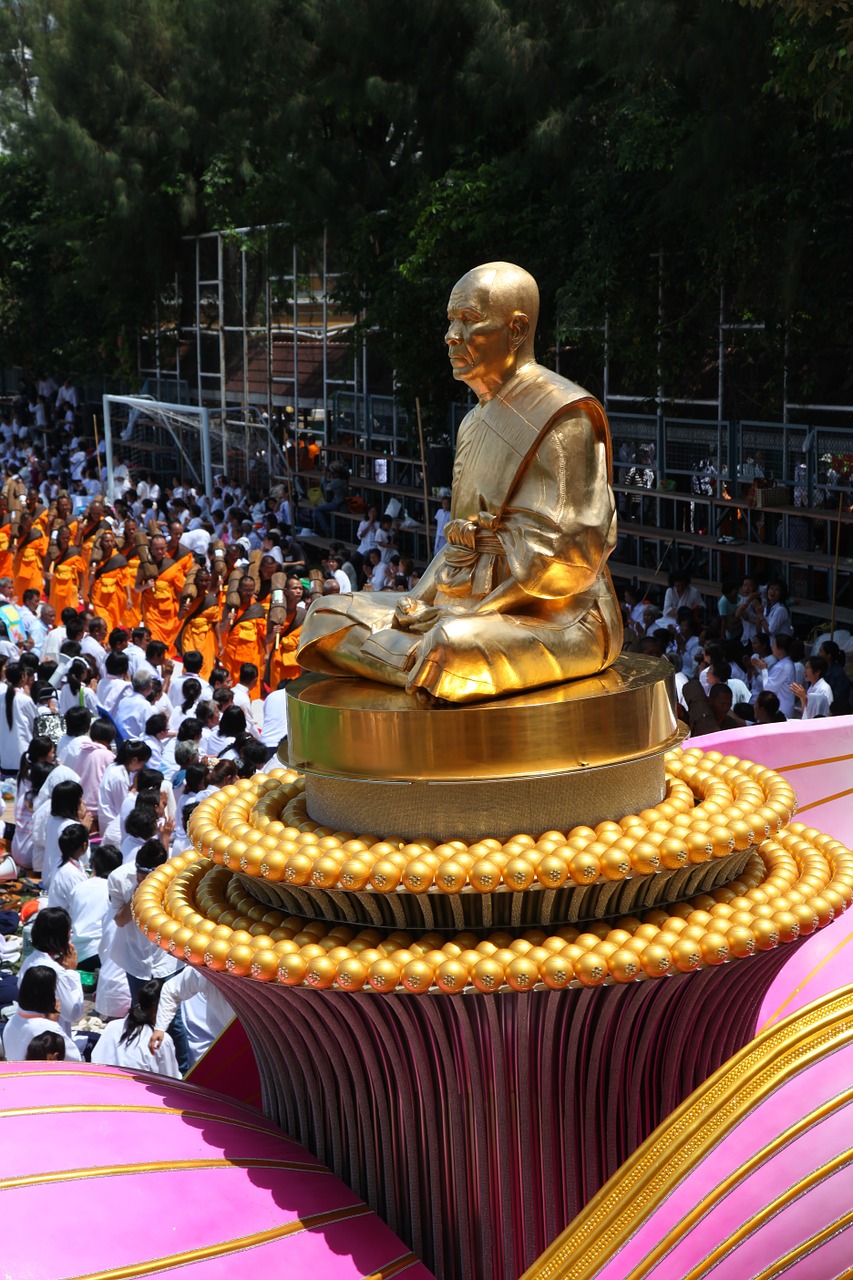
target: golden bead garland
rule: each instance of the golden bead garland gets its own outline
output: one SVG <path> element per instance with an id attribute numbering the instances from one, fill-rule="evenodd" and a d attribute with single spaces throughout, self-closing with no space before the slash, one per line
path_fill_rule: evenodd
<path id="1" fill-rule="evenodd" d="M 157 944 L 191 963 L 266 982 L 348 991 L 458 994 L 473 989 L 483 992 L 595 986 L 610 982 L 629 982 L 718 965 L 787 943 L 827 925 L 853 902 L 853 854 L 838 841 L 800 823 L 764 841 L 735 882 L 672 907 L 610 922 L 595 922 L 580 930 L 566 926 L 550 936 L 542 929 L 527 930 L 519 936 L 500 930 L 483 939 L 472 933 L 461 933 L 448 942 L 441 934 L 390 933 L 304 920 L 254 901 L 234 876 L 193 851 L 171 860 L 150 875 L 136 893 L 133 908 L 137 925 Z"/>
<path id="2" fill-rule="evenodd" d="M 407 842 L 393 835 L 356 834 L 322 827 L 307 816 L 302 776 L 291 770 L 279 770 L 235 783 L 198 804 L 188 827 L 196 849 L 227 869 L 294 886 L 349 892 L 476 893 L 593 885 L 697 864 L 755 846 L 787 825 L 796 809 L 796 793 L 783 777 L 761 765 L 694 748 L 666 756 L 666 798 L 658 805 L 618 820 L 537 835 L 521 833 L 504 842 L 495 839 Z"/>

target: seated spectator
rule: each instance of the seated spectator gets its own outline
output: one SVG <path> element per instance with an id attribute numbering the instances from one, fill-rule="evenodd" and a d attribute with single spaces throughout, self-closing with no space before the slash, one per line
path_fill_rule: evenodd
<path id="1" fill-rule="evenodd" d="M 115 730 L 111 721 L 105 718 L 98 718 L 91 724 L 88 735 L 84 736 L 82 745 L 76 757 L 75 770 L 79 775 L 83 791 L 84 804 L 92 814 L 97 814 L 98 796 L 101 782 L 107 768 L 114 763 L 115 755 L 113 748 Z"/>
<path id="2" fill-rule="evenodd" d="M 800 706 L 803 720 L 830 716 L 833 699 L 832 689 L 825 678 L 828 666 L 827 659 L 819 655 L 813 655 L 805 660 L 805 684 L 793 682 L 790 689 Z"/>
<path id="3" fill-rule="evenodd" d="M 112 871 L 122 864 L 121 851 L 113 845 L 102 843 L 93 847 L 91 851 L 91 876 L 75 881 L 70 891 L 68 910 L 72 924 L 72 941 L 78 954 L 78 970 L 92 971 L 101 967 L 98 952 L 103 934 L 104 917 L 108 904 L 107 878 Z"/>
<path id="4" fill-rule="evenodd" d="M 201 687 L 201 697 L 208 700 L 212 695 L 212 689 L 210 684 L 201 678 L 201 673 L 204 661 L 203 655 L 198 650 L 189 650 L 183 654 L 183 674 L 171 679 L 168 695 L 173 707 L 177 707 L 186 699 L 182 689 L 186 680 L 193 679 L 199 680 Z"/>
<path id="5" fill-rule="evenodd" d="M 771 635 L 780 632 L 791 634 L 793 630 L 791 616 L 786 604 L 788 593 L 787 585 L 782 578 L 775 578 L 768 583 L 766 595 L 766 605 L 759 600 L 755 611 L 756 625 L 758 630 Z"/>
<path id="6" fill-rule="evenodd" d="M 733 703 L 732 691 L 726 683 L 716 683 L 710 689 L 708 695 L 709 704 L 719 730 L 725 730 L 742 727 L 744 722 L 738 720 L 731 715 Z"/>
<path id="7" fill-rule="evenodd" d="M 81 823 L 91 830 L 93 818 L 84 804 L 82 787 L 78 781 L 62 781 L 53 789 L 50 800 L 50 814 L 45 825 L 44 854 L 42 869 L 42 885 L 49 890 L 53 877 L 60 865 L 59 835 L 69 825 Z"/>
<path id="8" fill-rule="evenodd" d="M 36 1037 L 49 1033 L 61 1036 L 65 1050 L 64 1060 L 80 1062 L 82 1057 L 76 1045 L 61 1023 L 60 998 L 57 988 L 57 974 L 54 967 L 37 962 L 21 971 L 18 993 L 18 1007 L 7 1022 L 3 1032 L 3 1047 L 7 1061 L 26 1061 L 28 1047 Z"/>
<path id="9" fill-rule="evenodd" d="M 124 1020 L 109 1023 L 93 1049 L 91 1061 L 98 1064 L 115 1066 L 130 1070 L 144 1070 L 174 1078 L 181 1078 L 173 1040 L 167 1032 L 157 1037 L 156 1044 L 152 1049 L 153 1031 L 159 1002 L 162 983 L 157 978 L 141 983 L 136 992 L 134 1003 Z"/>
<path id="10" fill-rule="evenodd" d="M 72 823 L 63 829 L 58 838 L 60 857 L 60 866 L 51 880 L 48 902 L 48 907 L 63 907 L 71 916 L 71 896 L 75 885 L 88 879 L 89 853 L 89 831 L 80 823 Z"/>
<path id="11" fill-rule="evenodd" d="M 82 1015 L 84 1005 L 81 981 L 76 970 L 77 960 L 76 950 L 71 941 L 71 923 L 69 913 L 63 908 L 42 907 L 33 920 L 32 938 L 33 950 L 24 961 L 19 972 L 19 1003 L 20 999 L 20 986 L 28 970 L 35 966 L 47 966 L 56 972 L 56 994 L 59 1004 L 59 1026 L 70 1037 L 72 1026 Z"/>
<path id="12" fill-rule="evenodd" d="M 781 723 L 785 723 L 786 719 L 780 709 L 779 699 L 774 692 L 764 691 L 757 696 L 754 706 L 755 718 L 755 724 L 762 725 Z"/>
<path id="13" fill-rule="evenodd" d="M 163 752 L 172 734 L 168 717 L 164 712 L 158 712 L 149 716 L 146 722 L 144 740 L 151 750 L 150 766 L 155 769 L 160 769 L 162 762 Z"/>
<path id="14" fill-rule="evenodd" d="M 191 1062 L 195 1063 L 221 1034 L 233 1019 L 234 1011 L 220 991 L 210 982 L 203 970 L 187 966 L 179 973 L 165 982 L 162 988 L 154 1029 L 149 1043 L 151 1051 L 155 1053 L 166 1035 L 166 1031 L 178 1009 L 182 1009 L 188 1037 Z"/>
<path id="15" fill-rule="evenodd" d="M 251 704 L 253 700 L 260 698 L 260 692 L 258 686 L 259 669 L 254 663 L 247 662 L 242 664 L 239 669 L 239 682 L 232 688 L 234 706 L 243 709 L 247 715 L 251 715 Z"/>
<path id="16" fill-rule="evenodd" d="M 677 616 L 678 608 L 687 607 L 693 610 L 705 608 L 701 593 L 691 585 L 691 576 L 686 570 L 675 570 L 669 577 L 669 586 L 664 598 L 663 612 L 666 617 Z"/>
<path id="17" fill-rule="evenodd" d="M 717 603 L 717 610 L 721 623 L 721 631 L 723 639 L 739 639 L 742 632 L 742 624 L 740 619 L 737 615 L 739 584 L 738 580 L 729 580 L 723 583 L 721 594 Z"/>
<path id="18" fill-rule="evenodd" d="M 27 1047 L 25 1061 L 64 1061 L 66 1057 L 66 1039 L 56 1031 L 44 1031 L 32 1039 Z"/>
<path id="19" fill-rule="evenodd" d="M 820 646 L 819 655 L 826 659 L 828 665 L 824 678 L 831 688 L 833 696 L 830 712 L 832 716 L 852 714 L 853 708 L 853 698 L 851 698 L 851 682 L 845 671 L 846 661 L 846 654 L 834 640 L 824 640 Z"/>
<path id="20" fill-rule="evenodd" d="M 754 656 L 752 660 L 752 666 L 756 673 L 756 684 L 760 690 L 774 692 L 779 700 L 780 710 L 788 720 L 792 717 L 794 710 L 794 695 L 791 685 L 795 683 L 795 667 L 791 654 L 794 644 L 793 636 L 781 633 L 772 636 L 772 654 L 775 661 L 771 668 L 764 659 Z"/>
<path id="21" fill-rule="evenodd" d="M 91 740 L 88 733 L 90 725 L 95 717 L 87 706 L 71 706 L 65 715 L 65 734 L 60 739 L 56 747 L 56 756 L 58 760 L 76 772 L 76 764 L 78 755 L 84 743 Z"/>

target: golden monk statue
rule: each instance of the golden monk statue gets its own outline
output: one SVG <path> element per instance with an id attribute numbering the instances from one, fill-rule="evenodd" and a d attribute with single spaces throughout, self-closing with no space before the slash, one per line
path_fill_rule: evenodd
<path id="1" fill-rule="evenodd" d="M 474 268 L 454 286 L 449 300 L 446 342 L 454 377 L 470 386 L 479 402 L 459 427 L 446 545 L 437 553 L 412 593 L 401 598 L 368 592 L 318 599 L 305 618 L 298 660 L 305 669 L 330 674 L 357 675 L 458 704 L 487 699 L 593 674 L 609 666 L 621 652 L 622 620 L 606 562 L 616 541 L 616 512 L 611 486 L 611 450 L 608 423 L 602 406 L 583 389 L 535 362 L 533 345 L 539 305 L 538 286 L 528 272 L 508 263 L 490 263 Z"/>

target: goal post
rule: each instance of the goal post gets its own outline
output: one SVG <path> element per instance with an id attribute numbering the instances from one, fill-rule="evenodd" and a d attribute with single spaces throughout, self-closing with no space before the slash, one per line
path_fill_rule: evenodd
<path id="1" fill-rule="evenodd" d="M 204 491 L 209 497 L 213 490 L 212 457 L 209 408 L 201 406 L 174 404 L 159 401 L 143 396 L 104 395 L 102 400 L 107 474 L 107 496 L 111 504 L 115 499 L 115 475 L 113 421 L 113 409 L 129 409 L 128 433 L 121 437 L 129 442 L 132 438 L 133 422 L 136 415 L 143 415 L 171 437 L 180 455 L 192 472 L 196 482 L 203 485 Z M 196 459 L 184 448 L 182 438 L 185 429 L 198 432 L 199 451 Z"/>

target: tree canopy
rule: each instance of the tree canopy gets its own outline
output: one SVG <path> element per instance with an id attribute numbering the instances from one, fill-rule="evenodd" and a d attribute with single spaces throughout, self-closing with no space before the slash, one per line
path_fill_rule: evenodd
<path id="1" fill-rule="evenodd" d="M 287 222 L 298 240 L 328 226 L 344 297 L 365 314 L 405 396 L 419 395 L 438 419 L 454 391 L 441 350 L 441 311 L 450 285 L 469 265 L 496 257 L 518 261 L 538 277 L 544 296 L 539 348 L 551 359 L 568 347 L 566 370 L 596 385 L 607 322 L 613 370 L 623 388 L 649 395 L 660 381 L 676 395 L 699 394 L 713 372 L 720 307 L 750 335 L 731 356 L 740 362 L 734 410 L 752 417 L 776 411 L 782 344 L 788 348 L 792 375 L 810 394 L 824 385 L 843 395 L 851 380 L 851 153 L 850 22 L 846 4 L 819 0 L 737 3 L 733 0 L 423 0 L 216 0 L 5 0 L 0 15 L 0 344 L 5 364 L 73 363 L 78 370 L 116 372 L 177 271 L 182 236 L 220 228 Z"/>

